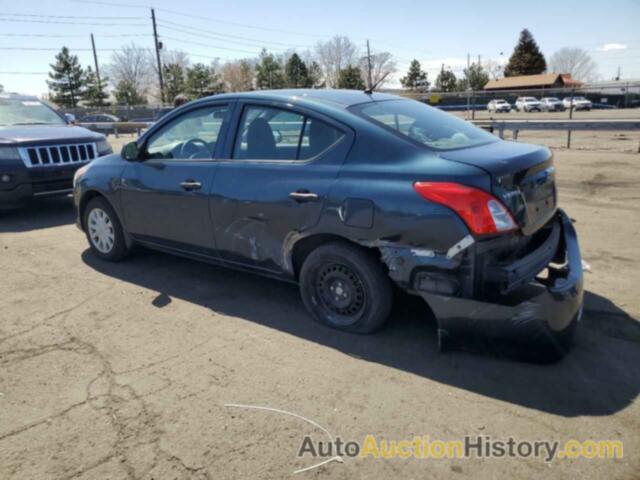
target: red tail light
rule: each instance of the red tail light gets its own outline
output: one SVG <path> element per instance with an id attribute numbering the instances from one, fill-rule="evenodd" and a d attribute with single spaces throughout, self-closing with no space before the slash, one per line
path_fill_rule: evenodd
<path id="1" fill-rule="evenodd" d="M 445 206 L 456 212 L 464 221 L 473 234 L 480 235 L 502 233 L 514 230 L 518 227 L 512 216 L 503 204 L 491 194 L 479 189 L 455 183 L 437 182 L 416 182 L 413 187 L 422 197 L 428 200 Z"/>

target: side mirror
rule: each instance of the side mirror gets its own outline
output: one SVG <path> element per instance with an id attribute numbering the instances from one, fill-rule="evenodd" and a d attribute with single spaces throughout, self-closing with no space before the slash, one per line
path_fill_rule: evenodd
<path id="1" fill-rule="evenodd" d="M 65 113 L 64 116 L 68 124 L 76 124 L 76 118 L 74 114 L 70 113 Z"/>
<path id="2" fill-rule="evenodd" d="M 139 159 L 139 155 L 140 153 L 137 142 L 133 141 L 124 145 L 121 151 L 121 155 L 125 160 L 130 161 L 135 161 Z"/>

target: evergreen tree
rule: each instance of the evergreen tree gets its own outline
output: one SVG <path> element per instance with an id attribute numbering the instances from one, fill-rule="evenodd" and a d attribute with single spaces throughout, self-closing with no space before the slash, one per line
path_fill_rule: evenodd
<path id="1" fill-rule="evenodd" d="M 300 57 L 297 53 L 293 53 L 287 62 L 285 66 L 286 86 L 292 88 L 303 88 L 311 86 L 307 67 Z"/>
<path id="2" fill-rule="evenodd" d="M 308 79 L 310 88 L 324 88 L 325 84 L 323 80 L 323 75 L 322 70 L 320 66 L 316 61 L 312 61 L 308 68 Z"/>
<path id="3" fill-rule="evenodd" d="M 365 85 L 359 68 L 354 66 L 348 66 L 338 72 L 337 88 L 346 89 L 363 90 L 365 89 Z"/>
<path id="4" fill-rule="evenodd" d="M 260 61 L 256 66 L 256 81 L 258 89 L 279 89 L 285 87 L 285 79 L 283 74 L 281 65 L 274 56 L 263 49 L 260 55 Z"/>
<path id="5" fill-rule="evenodd" d="M 86 71 L 84 80 L 86 88 L 83 97 L 88 106 L 99 106 L 97 107 L 108 105 L 106 101 L 109 97 L 105 90 L 108 80 L 106 77 L 102 78 L 98 82 L 98 76 L 89 66 Z"/>
<path id="6" fill-rule="evenodd" d="M 165 92 L 165 100 L 169 103 L 173 103 L 176 96 L 184 93 L 186 88 L 183 67 L 177 63 L 171 63 L 163 65 L 163 73 Z"/>
<path id="7" fill-rule="evenodd" d="M 205 96 L 222 90 L 222 86 L 220 80 L 213 67 L 208 67 L 200 62 L 191 67 L 186 69 L 186 91 L 191 98 L 200 98 Z"/>
<path id="8" fill-rule="evenodd" d="M 147 98 L 137 91 L 135 84 L 132 81 L 122 80 L 117 84 L 114 94 L 118 105 L 143 105 L 147 103 Z"/>
<path id="9" fill-rule="evenodd" d="M 62 107 L 69 108 L 75 108 L 82 97 L 84 93 L 84 79 L 85 75 L 83 70 L 79 63 L 77 56 L 71 55 L 67 47 L 63 47 L 60 53 L 56 55 L 54 64 L 49 64 L 52 70 L 49 74 L 50 80 L 46 80 L 51 93 L 51 100 L 55 103 Z"/>
<path id="10" fill-rule="evenodd" d="M 436 87 L 439 91 L 448 92 L 455 91 L 457 87 L 457 80 L 455 74 L 450 70 L 446 70 L 443 68 L 439 74 L 436 80 Z"/>
<path id="11" fill-rule="evenodd" d="M 489 75 L 486 73 L 481 64 L 477 63 L 472 63 L 469 67 L 464 69 L 464 77 L 461 84 L 462 88 L 459 89 L 465 90 L 469 87 L 473 90 L 482 90 L 486 84 L 489 80 Z"/>
<path id="12" fill-rule="evenodd" d="M 546 61 L 532 35 L 528 29 L 524 29 L 520 34 L 519 40 L 511 56 L 507 65 L 504 70 L 505 77 L 521 75 L 530 75 L 543 73 L 547 69 Z"/>
<path id="13" fill-rule="evenodd" d="M 414 59 L 411 63 L 408 71 L 406 76 L 403 77 L 400 81 L 403 86 L 404 87 L 411 90 L 417 90 L 424 91 L 428 90 L 429 84 L 427 80 L 427 73 L 422 70 L 420 64 L 418 60 Z"/>

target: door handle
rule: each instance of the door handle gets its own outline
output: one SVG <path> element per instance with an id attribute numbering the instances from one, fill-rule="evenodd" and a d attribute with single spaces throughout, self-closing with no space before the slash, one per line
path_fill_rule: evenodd
<path id="1" fill-rule="evenodd" d="M 301 189 L 296 191 L 289 194 L 289 197 L 295 201 L 300 203 L 305 202 L 316 202 L 320 197 L 316 194 L 304 189 Z"/>
<path id="2" fill-rule="evenodd" d="M 201 183 L 190 179 L 180 183 L 180 186 L 183 190 L 187 191 L 198 190 L 202 187 Z"/>

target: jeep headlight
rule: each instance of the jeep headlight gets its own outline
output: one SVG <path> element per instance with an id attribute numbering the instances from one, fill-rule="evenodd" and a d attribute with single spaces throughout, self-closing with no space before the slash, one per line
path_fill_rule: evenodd
<path id="1" fill-rule="evenodd" d="M 96 145 L 97 146 L 98 156 L 102 156 L 107 155 L 113 153 L 112 147 L 110 145 L 106 139 L 101 139 L 103 140 L 98 141 Z"/>
<path id="2" fill-rule="evenodd" d="M 17 148 L 13 147 L 0 146 L 0 159 L 7 160 L 21 160 L 21 158 L 19 152 Z"/>

